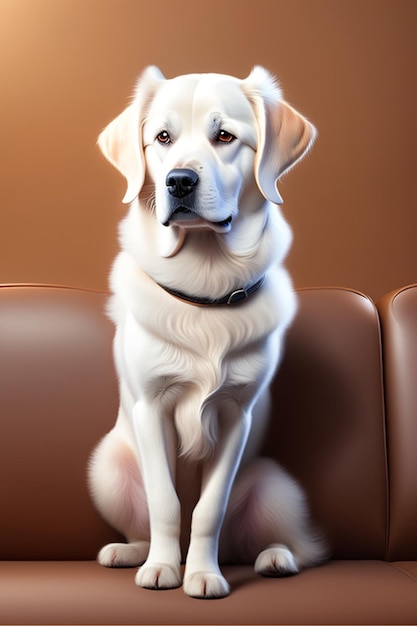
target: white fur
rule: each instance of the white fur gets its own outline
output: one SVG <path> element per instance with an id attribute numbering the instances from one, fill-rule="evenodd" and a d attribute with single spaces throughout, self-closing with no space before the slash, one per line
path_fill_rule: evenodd
<path id="1" fill-rule="evenodd" d="M 111 544 L 100 551 L 99 562 L 106 566 L 141 565 L 135 579 L 139 586 L 165 589 L 183 584 L 186 594 L 199 597 L 221 597 L 230 592 L 218 566 L 219 540 L 221 559 L 256 560 L 256 571 L 264 575 L 292 573 L 323 558 L 323 548 L 309 529 L 304 497 L 298 485 L 274 462 L 257 460 L 257 451 L 267 416 L 267 386 L 275 372 L 281 353 L 284 334 L 294 315 L 296 303 L 290 280 L 282 266 L 292 235 L 277 206 L 281 201 L 276 180 L 307 152 L 316 136 L 313 126 L 283 101 L 274 79 L 262 68 L 255 68 L 246 80 L 215 74 L 182 76 L 166 81 L 158 70 L 151 67 L 141 76 L 132 102 L 103 132 L 98 141 L 105 156 L 126 177 L 129 211 L 120 228 L 121 249 L 111 275 L 112 300 L 108 309 L 116 327 L 114 354 L 120 385 L 120 408 L 115 426 L 94 451 L 89 474 L 92 496 L 103 516 L 126 536 L 127 544 Z M 172 197 L 166 185 L 167 174 L 177 168 L 189 168 L 198 174 L 198 184 L 191 195 L 193 218 L 188 221 L 172 213 Z M 158 283 L 188 294 L 214 299 L 257 282 L 264 275 L 265 283 L 245 302 L 228 306 L 196 306 L 168 294 Z M 220 144 L 220 129 L 233 134 L 235 140 Z M 157 140 L 161 131 L 169 133 L 169 144 Z M 184 581 L 180 569 L 181 557 L 186 559 Z M 187 551 L 187 521 L 192 524 Z M 232 223 L 218 226 L 230 217 Z"/>

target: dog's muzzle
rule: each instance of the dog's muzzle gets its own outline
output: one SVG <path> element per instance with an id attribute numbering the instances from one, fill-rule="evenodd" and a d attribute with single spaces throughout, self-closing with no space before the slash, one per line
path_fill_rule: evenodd
<path id="1" fill-rule="evenodd" d="M 187 168 L 178 168 L 170 171 L 166 178 L 166 185 L 168 192 L 172 197 L 171 204 L 172 209 L 169 218 L 162 225 L 169 226 L 173 222 L 186 228 L 202 228 L 207 227 L 220 233 L 229 232 L 232 220 L 232 216 L 228 216 L 225 220 L 217 221 L 210 221 L 202 217 L 194 208 L 195 202 L 194 194 L 199 182 L 199 176 L 194 170 Z"/>

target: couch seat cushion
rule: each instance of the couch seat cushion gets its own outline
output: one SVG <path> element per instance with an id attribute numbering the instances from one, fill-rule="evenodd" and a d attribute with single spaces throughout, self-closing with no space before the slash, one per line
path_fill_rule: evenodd
<path id="1" fill-rule="evenodd" d="M 184 595 L 181 589 L 160 592 L 140 589 L 134 585 L 134 569 L 105 569 L 91 561 L 21 562 L 0 562 L 0 624 L 263 624 L 408 624 L 417 622 L 417 568 L 415 563 L 389 563 L 381 561 L 332 561 L 321 567 L 305 571 L 294 577 L 279 579 L 268 579 L 257 577 L 250 566 L 223 568 L 232 588 L 232 594 L 228 598 L 214 601 L 195 600 Z"/>

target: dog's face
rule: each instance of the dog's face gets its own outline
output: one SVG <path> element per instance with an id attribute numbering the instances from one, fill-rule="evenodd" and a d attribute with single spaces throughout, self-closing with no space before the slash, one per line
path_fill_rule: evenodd
<path id="1" fill-rule="evenodd" d="M 277 188 L 278 179 L 307 152 L 315 137 L 315 129 L 308 121 L 282 100 L 281 93 L 272 76 L 264 68 L 256 67 L 245 80 L 218 74 L 187 75 L 168 80 L 154 67 L 149 67 L 138 81 L 134 101 L 100 135 L 99 144 L 104 154 L 126 178 L 128 186 L 123 202 L 131 202 L 138 197 L 149 198 L 149 184 L 155 197 L 153 204 L 156 219 L 166 228 L 177 227 L 184 231 L 191 229 L 210 229 L 220 234 L 229 232 L 238 218 L 257 210 L 268 200 L 279 205 L 282 200 Z"/>
<path id="2" fill-rule="evenodd" d="M 187 76 L 165 81 L 157 91 L 150 106 L 143 128 L 143 139 L 147 172 L 155 185 L 157 218 L 164 225 L 176 224 L 184 228 L 210 228 L 220 233 L 229 231 L 239 211 L 245 210 L 249 194 L 253 203 L 260 204 L 261 196 L 254 178 L 254 164 L 257 142 L 255 115 L 237 80 L 214 75 L 207 75 L 202 77 Z"/>

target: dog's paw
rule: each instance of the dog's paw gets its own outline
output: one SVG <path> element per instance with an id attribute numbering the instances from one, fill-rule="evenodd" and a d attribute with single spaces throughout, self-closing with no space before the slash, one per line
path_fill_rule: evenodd
<path id="1" fill-rule="evenodd" d="M 99 552 L 97 559 L 99 564 L 108 567 L 133 567 L 139 565 L 145 561 L 149 550 L 149 543 L 144 541 L 145 542 L 121 543 L 112 543 L 105 546 Z"/>
<path id="2" fill-rule="evenodd" d="M 145 563 L 138 571 L 135 578 L 135 581 L 138 586 L 149 589 L 170 589 L 179 587 L 182 583 L 181 571 L 179 567 L 170 566 L 166 564 L 156 563 Z"/>
<path id="3" fill-rule="evenodd" d="M 213 599 L 227 597 L 230 593 L 230 589 L 229 585 L 223 576 L 209 572 L 197 572 L 185 577 L 183 588 L 185 593 L 190 596 L 196 598 Z"/>
<path id="4" fill-rule="evenodd" d="M 276 544 L 271 546 L 267 549 L 260 553 L 256 560 L 254 568 L 256 573 L 261 575 L 270 577 L 273 576 L 285 576 L 294 575 L 300 571 L 295 558 L 291 551 L 285 546 L 281 544 Z"/>

